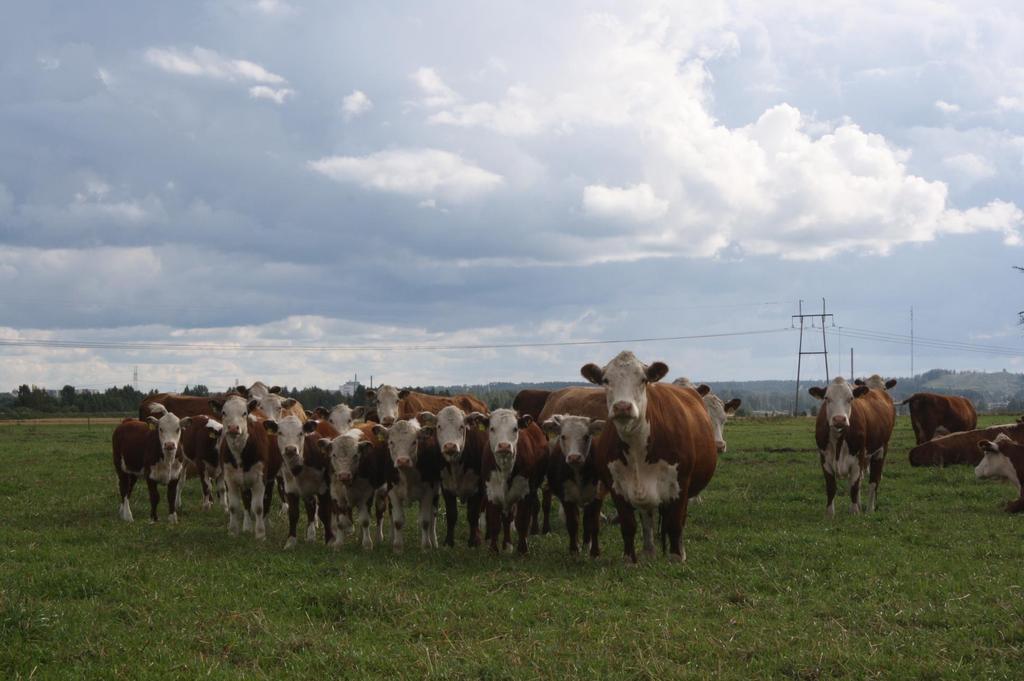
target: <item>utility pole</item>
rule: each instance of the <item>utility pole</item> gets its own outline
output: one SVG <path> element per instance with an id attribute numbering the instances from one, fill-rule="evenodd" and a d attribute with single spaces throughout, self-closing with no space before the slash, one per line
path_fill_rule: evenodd
<path id="1" fill-rule="evenodd" d="M 853 382 L 854 380 L 854 350 L 852 346 L 850 349 L 850 381 Z"/>
<path id="2" fill-rule="evenodd" d="M 911 379 L 915 375 L 914 368 L 914 313 L 913 306 L 910 307 L 910 331 L 911 375 Z"/>
<path id="3" fill-rule="evenodd" d="M 138 383 L 139 379 L 138 372 L 138 366 L 135 366 L 133 370 L 133 387 L 137 393 L 138 391 Z"/>
<path id="4" fill-rule="evenodd" d="M 822 312 L 815 314 L 804 314 L 802 310 L 802 298 L 799 302 L 798 314 L 791 317 L 791 324 L 799 320 L 800 335 L 798 349 L 798 360 L 796 390 L 793 411 L 794 416 L 798 415 L 802 362 L 803 355 L 824 355 L 826 382 L 831 380 L 828 364 L 828 357 L 826 331 L 826 318 L 833 322 L 834 315 L 826 312 L 826 300 L 822 297 Z M 818 317 L 821 321 L 822 343 L 822 351 L 803 351 L 803 338 L 806 318 L 811 318 L 813 328 L 813 319 Z"/>

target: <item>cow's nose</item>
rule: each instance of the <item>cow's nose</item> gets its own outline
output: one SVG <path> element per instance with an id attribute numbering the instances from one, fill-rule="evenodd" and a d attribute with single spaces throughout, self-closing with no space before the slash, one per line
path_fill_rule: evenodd
<path id="1" fill-rule="evenodd" d="M 227 429 L 229 434 L 238 434 L 240 431 L 240 427 L 237 425 L 230 425 Z"/>
<path id="2" fill-rule="evenodd" d="M 832 418 L 832 425 L 838 428 L 842 428 L 848 425 L 847 417 L 843 415 L 837 415 Z"/>
<path id="3" fill-rule="evenodd" d="M 632 411 L 632 404 L 627 401 L 618 401 L 613 404 L 612 411 L 615 416 L 626 415 L 631 415 Z"/>
<path id="4" fill-rule="evenodd" d="M 512 449 L 511 443 L 507 442 L 500 442 L 497 444 L 496 451 L 499 453 L 510 453 Z"/>
<path id="5" fill-rule="evenodd" d="M 338 472 L 338 477 L 342 482 L 346 482 L 351 481 L 352 477 L 351 473 L 346 471 Z"/>
<path id="6" fill-rule="evenodd" d="M 566 455 L 566 462 L 571 465 L 575 465 L 583 463 L 583 458 L 582 454 L 576 453 Z"/>
<path id="7" fill-rule="evenodd" d="M 295 446 L 286 446 L 284 452 L 287 455 L 292 456 L 296 456 L 298 453 L 298 448 Z"/>
<path id="8" fill-rule="evenodd" d="M 171 451 L 176 449 L 177 447 L 177 443 L 173 442 L 168 442 L 164 444 L 164 449 L 168 451 Z"/>
<path id="9" fill-rule="evenodd" d="M 716 449 L 719 454 L 725 453 L 727 449 L 727 445 L 725 441 L 721 440 L 716 440 Z"/>
<path id="10" fill-rule="evenodd" d="M 442 450 L 445 455 L 453 456 L 458 454 L 459 452 L 457 444 L 452 442 L 444 443 Z"/>
<path id="11" fill-rule="evenodd" d="M 396 460 L 396 465 L 401 468 L 407 468 L 411 467 L 411 459 L 408 457 L 401 457 Z"/>
<path id="12" fill-rule="evenodd" d="M 382 419 L 382 423 L 385 427 L 389 427 L 393 425 L 395 421 L 396 420 L 392 417 L 383 417 Z"/>

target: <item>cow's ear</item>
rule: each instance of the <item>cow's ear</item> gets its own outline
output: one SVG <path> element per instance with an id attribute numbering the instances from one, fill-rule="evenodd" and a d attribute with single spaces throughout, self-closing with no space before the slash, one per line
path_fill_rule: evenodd
<path id="1" fill-rule="evenodd" d="M 313 410 L 312 414 L 320 418 L 325 419 L 329 418 L 329 412 L 326 408 L 322 406 L 318 406 L 315 410 Z"/>
<path id="2" fill-rule="evenodd" d="M 859 398 L 869 393 L 871 389 L 865 385 L 859 385 L 853 390 L 853 394 L 854 398 Z"/>
<path id="3" fill-rule="evenodd" d="M 268 389 L 268 393 L 274 394 L 278 394 L 281 392 L 282 388 L 279 386 L 273 386 Z"/>
<path id="4" fill-rule="evenodd" d="M 179 420 L 179 427 L 183 430 L 187 429 L 191 423 L 193 417 L 185 417 Z"/>
<path id="5" fill-rule="evenodd" d="M 293 398 L 287 398 L 282 400 L 281 404 L 283 408 L 289 409 L 294 406 L 298 401 Z"/>
<path id="6" fill-rule="evenodd" d="M 388 433 L 388 428 L 378 424 L 373 427 L 372 431 L 377 439 L 378 441 L 382 442 L 386 441 Z"/>
<path id="7" fill-rule="evenodd" d="M 215 414 L 220 415 L 223 406 L 223 402 L 219 400 L 209 399 L 209 405 L 211 409 Z"/>
<path id="8" fill-rule="evenodd" d="M 736 412 L 741 405 L 741 399 L 735 398 L 725 403 L 724 407 L 727 414 L 732 414 Z"/>
<path id="9" fill-rule="evenodd" d="M 656 361 L 647 367 L 645 371 L 646 377 L 649 382 L 658 382 L 668 373 L 669 367 L 664 362 Z"/>
<path id="10" fill-rule="evenodd" d="M 351 415 L 353 420 L 357 419 L 361 419 L 365 418 L 366 412 L 366 406 L 359 406 L 351 409 Z"/>
<path id="11" fill-rule="evenodd" d="M 403 399 L 407 397 L 412 392 L 408 389 L 403 389 L 398 392 L 398 395 L 399 399 Z"/>
<path id="12" fill-rule="evenodd" d="M 704 384 L 700 384 L 696 389 L 699 395 L 703 397 L 710 393 L 711 389 L 709 385 Z"/>
<path id="13" fill-rule="evenodd" d="M 417 436 L 420 441 L 424 441 L 427 440 L 435 435 L 435 428 L 432 426 L 423 426 L 418 430 Z"/>
<path id="14" fill-rule="evenodd" d="M 316 418 L 316 415 L 314 411 L 305 408 L 304 412 L 305 416 L 306 416 L 307 420 Z"/>
<path id="15" fill-rule="evenodd" d="M 530 414 L 525 414 L 518 417 L 517 424 L 519 428 L 524 429 L 528 427 L 533 422 L 533 418 Z"/>
<path id="16" fill-rule="evenodd" d="M 809 388 L 808 393 L 813 397 L 820 400 L 824 399 L 826 393 L 826 389 L 816 386 Z"/>
<path id="17" fill-rule="evenodd" d="M 314 420 L 307 420 L 302 427 L 304 433 L 310 434 L 316 431 L 317 427 L 317 422 Z"/>
<path id="18" fill-rule="evenodd" d="M 153 430 L 157 428 L 159 421 L 156 417 L 152 416 L 148 416 L 145 421 L 149 429 Z"/>
<path id="19" fill-rule="evenodd" d="M 603 431 L 606 422 L 603 420 L 597 419 L 599 420 L 594 420 L 589 424 L 588 431 L 591 437 L 598 437 Z"/>
<path id="20" fill-rule="evenodd" d="M 860 386 L 865 385 L 865 381 L 860 378 L 858 378 L 854 380 L 854 385 Z"/>
<path id="21" fill-rule="evenodd" d="M 366 398 L 371 399 L 371 400 L 375 399 L 376 395 L 376 390 L 372 389 L 369 389 L 365 391 Z"/>
<path id="22" fill-rule="evenodd" d="M 482 431 L 486 430 L 489 424 L 489 417 L 479 412 L 471 412 L 466 418 L 466 422 L 468 426 L 477 428 Z"/>
<path id="23" fill-rule="evenodd" d="M 239 385 L 234 390 L 240 395 L 245 398 L 249 398 L 249 390 L 247 387 Z"/>
<path id="24" fill-rule="evenodd" d="M 258 399 L 251 399 L 247 404 L 247 411 L 250 413 L 259 408 L 260 403 Z"/>
<path id="25" fill-rule="evenodd" d="M 371 451 L 374 447 L 374 443 L 364 440 L 360 441 L 357 447 L 359 454 L 364 455 Z"/>
<path id="26" fill-rule="evenodd" d="M 269 419 L 263 421 L 263 426 L 266 431 L 273 434 L 277 434 L 279 429 L 276 421 Z"/>
<path id="27" fill-rule="evenodd" d="M 436 426 L 437 422 L 437 416 L 431 412 L 425 411 L 421 411 L 416 417 L 417 421 L 424 425 Z"/>
<path id="28" fill-rule="evenodd" d="M 561 415 L 555 415 L 545 421 L 540 425 L 545 434 L 550 438 L 556 436 L 560 433 L 561 425 Z"/>
<path id="29" fill-rule="evenodd" d="M 331 450 L 332 440 L 329 438 L 322 438 L 317 441 L 317 445 L 320 451 L 324 454 L 329 454 Z"/>
<path id="30" fill-rule="evenodd" d="M 885 390 L 889 390 L 897 384 L 897 380 L 895 379 L 891 379 L 885 382 Z"/>
<path id="31" fill-rule="evenodd" d="M 600 367 L 593 363 L 589 363 L 580 368 L 581 375 L 591 383 L 597 385 L 603 385 L 603 371 Z"/>

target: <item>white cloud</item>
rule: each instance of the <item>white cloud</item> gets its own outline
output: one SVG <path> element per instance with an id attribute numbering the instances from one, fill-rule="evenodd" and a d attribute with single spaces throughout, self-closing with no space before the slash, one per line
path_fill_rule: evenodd
<path id="1" fill-rule="evenodd" d="M 259 11 L 268 15 L 284 15 L 291 14 L 296 10 L 291 5 L 283 0 L 258 0 L 253 6 Z"/>
<path id="2" fill-rule="evenodd" d="M 411 77 L 423 94 L 422 104 L 429 107 L 441 107 L 456 103 L 461 99 L 459 95 L 443 81 L 439 75 L 433 68 L 421 67 L 414 72 Z"/>
<path id="3" fill-rule="evenodd" d="M 999 96 L 996 101 L 998 108 L 1004 111 L 1017 112 L 1024 112 L 1024 98 L 1020 97 L 1006 96 Z"/>
<path id="4" fill-rule="evenodd" d="M 172 48 L 151 48 L 146 51 L 145 58 L 150 64 L 170 73 L 198 77 L 204 77 L 231 82 L 244 81 L 275 85 L 282 85 L 287 82 L 285 78 L 256 63 L 247 60 L 226 58 L 215 51 L 196 46 L 189 54 Z"/>
<path id="5" fill-rule="evenodd" d="M 481 168 L 453 153 L 435 149 L 397 149 L 377 152 L 364 157 L 340 156 L 328 157 L 308 163 L 311 169 L 339 182 L 355 183 L 365 188 L 415 196 L 430 196 L 436 194 L 454 201 L 463 200 L 491 192 L 502 184 L 503 178 L 499 175 Z"/>
<path id="6" fill-rule="evenodd" d="M 588 214 L 599 217 L 626 220 L 637 222 L 648 222 L 663 217 L 668 209 L 668 202 L 657 197 L 649 185 L 642 183 L 625 188 L 591 185 L 585 187 L 583 191 L 583 207 Z"/>
<path id="7" fill-rule="evenodd" d="M 986 159 L 974 153 L 967 152 L 946 157 L 942 160 L 943 165 L 969 181 L 976 181 L 993 177 L 996 173 L 994 166 Z"/>
<path id="8" fill-rule="evenodd" d="M 253 99 L 264 99 L 272 101 L 279 105 L 283 103 L 294 94 L 294 90 L 287 88 L 274 88 L 263 85 L 249 87 L 249 96 Z"/>
<path id="9" fill-rule="evenodd" d="M 355 90 L 344 98 L 342 104 L 342 112 L 345 120 L 351 120 L 368 112 L 373 108 L 373 102 L 365 93 L 360 90 Z"/>
<path id="10" fill-rule="evenodd" d="M 954 113 L 959 112 L 961 108 L 958 104 L 952 103 L 947 102 L 943 100 L 935 100 L 935 107 L 944 113 Z"/>

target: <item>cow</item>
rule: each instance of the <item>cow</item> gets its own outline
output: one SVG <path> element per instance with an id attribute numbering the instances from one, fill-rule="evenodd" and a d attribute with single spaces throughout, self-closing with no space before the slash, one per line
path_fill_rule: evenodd
<path id="1" fill-rule="evenodd" d="M 257 387 L 257 394 L 252 392 L 244 386 L 235 387 L 234 392 L 249 400 L 255 400 L 259 409 L 267 418 L 278 421 L 289 415 L 294 415 L 301 422 L 307 421 L 307 415 L 301 404 L 293 398 L 285 398 L 280 395 L 281 388 L 277 386 L 270 387 L 264 395 L 258 388 L 264 384 L 258 382 L 253 386 Z"/>
<path id="2" fill-rule="evenodd" d="M 140 477 L 146 481 L 149 493 L 151 522 L 157 522 L 157 509 L 160 498 L 158 484 L 166 485 L 168 489 L 168 522 L 177 523 L 177 487 L 184 468 L 184 459 L 181 449 L 181 431 L 189 426 L 192 417 L 180 418 L 160 406 L 160 416 L 150 415 L 145 421 L 126 419 L 113 430 L 112 439 L 113 462 L 118 480 L 121 503 L 118 513 L 122 520 L 129 522 L 134 521 L 130 506 L 130 496 L 136 482 Z"/>
<path id="3" fill-rule="evenodd" d="M 157 393 L 144 398 L 139 407 L 139 419 L 144 421 L 150 416 L 155 414 L 152 405 L 160 405 L 180 418 L 204 415 L 209 416 L 215 416 L 210 406 L 208 397 L 201 397 L 182 395 L 175 393 Z"/>
<path id="4" fill-rule="evenodd" d="M 541 423 L 540 415 L 548 398 L 552 393 L 552 391 L 535 389 L 525 389 L 519 391 L 515 396 L 512 403 L 512 407 L 517 413 L 530 415 L 536 423 Z"/>
<path id="5" fill-rule="evenodd" d="M 315 418 L 328 421 L 340 433 L 344 433 L 352 428 L 360 421 L 364 419 L 366 410 L 362 405 L 354 408 L 342 403 L 335 406 L 330 409 L 323 407 L 318 407 L 314 410 L 311 418 Z"/>
<path id="6" fill-rule="evenodd" d="M 388 490 L 397 480 L 397 472 L 392 464 L 385 442 L 372 431 L 377 424 L 369 423 L 361 425 L 333 438 L 320 438 L 317 443 L 323 455 L 328 457 L 330 474 L 329 485 L 333 515 L 335 548 L 341 545 L 342 530 L 347 531 L 351 526 L 353 520 L 357 520 L 362 530 L 362 546 L 366 549 L 373 548 L 373 538 L 370 528 L 370 508 L 375 505 L 377 516 L 377 538 L 383 542 L 382 524 L 384 507 Z"/>
<path id="7" fill-rule="evenodd" d="M 436 521 L 441 485 L 442 460 L 436 437 L 430 430 L 423 431 L 417 419 L 398 420 L 389 428 L 379 424 L 374 425 L 373 430 L 378 439 L 382 438 L 386 440 L 391 462 L 397 472 L 397 479 L 388 491 L 389 507 L 393 525 L 392 544 L 395 552 L 401 552 L 403 545 L 403 530 L 407 503 L 414 502 L 419 504 L 421 548 L 437 548 Z"/>
<path id="8" fill-rule="evenodd" d="M 300 499 L 305 502 L 307 518 L 306 540 L 312 542 L 316 540 L 316 510 L 325 529 L 325 543 L 331 546 L 334 542 L 330 512 L 329 473 L 328 461 L 318 446 L 319 438 L 334 438 L 340 433 L 327 421 L 306 420 L 303 424 L 294 414 L 289 414 L 279 421 L 269 419 L 263 422 L 264 428 L 275 436 L 271 440 L 271 447 L 282 460 L 281 477 L 288 505 L 289 533 L 285 546 L 286 550 L 294 548 L 297 543 L 297 525 L 300 511 L 299 506 Z"/>
<path id="9" fill-rule="evenodd" d="M 654 514 L 659 512 L 663 550 L 667 541 L 667 557 L 673 561 L 686 561 L 683 536 L 690 497 L 696 496 L 709 484 L 717 465 L 717 452 L 711 423 L 703 403 L 695 391 L 657 382 L 667 374 L 669 366 L 659 361 L 646 366 L 631 351 L 623 351 L 603 367 L 590 363 L 581 367 L 581 374 L 590 382 L 605 388 L 606 417 L 614 427 L 605 427 L 597 441 L 593 455 L 601 471 L 602 482 L 610 490 L 617 509 L 627 565 L 634 565 L 637 561 L 635 546 L 636 524 L 635 512 L 639 510 L 643 529 L 645 555 L 654 556 Z"/>
<path id="10" fill-rule="evenodd" d="M 596 530 L 603 498 L 601 491 L 601 471 L 591 453 L 591 443 L 603 430 L 605 421 L 582 416 L 564 415 L 554 415 L 540 425 L 551 443 L 546 476 L 549 487 L 563 505 L 571 555 L 579 553 L 578 536 L 579 508 L 583 508 L 584 518 L 583 543 L 594 558 L 599 554 Z"/>
<path id="11" fill-rule="evenodd" d="M 1006 479 L 1017 488 L 1018 498 L 1007 503 L 1004 508 L 1009 513 L 1018 513 L 1024 511 L 1024 447 L 1013 440 L 1005 434 L 1000 434 L 993 440 L 983 440 L 978 443 L 979 450 L 983 453 L 983 457 L 975 469 L 976 477 L 980 479 L 992 478 L 997 479 Z"/>
<path id="12" fill-rule="evenodd" d="M 484 414 L 488 413 L 487 405 L 471 395 L 439 396 L 416 392 L 406 389 L 399 390 L 389 385 L 381 385 L 375 390 L 366 390 L 366 397 L 374 402 L 378 422 L 388 428 L 397 420 L 413 418 L 424 410 L 435 414 L 446 406 L 455 405 L 467 412 L 477 411 Z"/>
<path id="13" fill-rule="evenodd" d="M 191 418 L 190 423 L 183 430 L 181 443 L 184 456 L 196 469 L 202 489 L 202 507 L 205 511 L 212 507 L 214 491 L 219 491 L 223 480 L 219 457 L 219 442 L 223 426 L 211 417 L 200 415 Z M 222 496 L 225 510 L 227 510 L 226 496 Z"/>
<path id="14" fill-rule="evenodd" d="M 555 415 L 567 415 L 584 416 L 594 419 L 601 419 L 605 418 L 607 410 L 605 399 L 605 392 L 604 388 L 582 387 L 569 387 L 552 392 L 548 398 L 538 417 L 538 423 L 542 423 Z"/>
<path id="15" fill-rule="evenodd" d="M 447 529 L 444 542 L 446 546 L 453 547 L 458 514 L 457 504 L 460 499 L 466 504 L 469 529 L 468 546 L 474 547 L 480 544 L 479 519 L 482 504 L 485 499 L 482 471 L 482 457 L 487 444 L 487 435 L 467 421 L 467 414 L 457 406 L 449 405 L 440 410 L 436 415 L 423 411 L 417 418 L 425 435 L 434 435 L 443 459 L 443 466 L 440 473 L 442 495 L 444 499 Z"/>
<path id="16" fill-rule="evenodd" d="M 895 379 L 885 381 L 876 374 L 852 388 L 843 377 L 837 377 L 825 388 L 815 386 L 809 389 L 810 395 L 823 402 L 818 412 L 815 429 L 815 438 L 826 486 L 827 508 L 828 517 L 834 516 L 834 499 L 836 494 L 838 477 L 848 477 L 852 513 L 859 513 L 861 509 L 860 499 L 861 485 L 866 472 L 869 476 L 869 495 L 868 510 L 875 511 L 878 489 L 895 421 L 895 407 L 888 392 L 896 383 Z"/>
<path id="17" fill-rule="evenodd" d="M 254 413 L 258 408 L 258 401 L 254 399 L 248 401 L 242 395 L 232 394 L 222 399 L 210 399 L 211 407 L 216 411 L 223 428 L 223 433 L 220 443 L 220 461 L 226 485 L 229 508 L 229 534 L 236 535 L 241 531 L 252 530 L 256 539 L 262 540 L 266 538 L 266 517 L 269 512 L 273 494 L 274 483 L 281 465 L 281 459 L 275 448 L 271 447 L 270 439 L 263 423 L 265 419 Z"/>
<path id="18" fill-rule="evenodd" d="M 707 384 L 693 385 L 687 377 L 680 377 L 673 381 L 673 385 L 689 388 L 696 390 L 701 397 L 712 423 L 717 448 L 720 455 L 727 452 L 727 444 L 724 438 L 724 427 L 728 418 L 736 413 L 742 403 L 739 398 L 734 398 L 726 402 L 712 392 L 711 388 Z"/>
<path id="19" fill-rule="evenodd" d="M 547 442 L 542 430 L 529 415 L 520 416 L 513 409 L 498 409 L 488 415 L 473 411 L 467 418 L 469 425 L 484 429 L 488 437 L 487 445 L 483 453 L 481 469 L 487 499 L 486 536 L 492 551 L 497 552 L 499 530 L 502 534 L 502 547 L 508 550 L 512 548 L 510 530 L 514 512 L 518 542 L 516 549 L 520 554 L 527 554 L 532 511 L 537 505 L 536 495 L 545 475 L 548 455 Z"/>
<path id="20" fill-rule="evenodd" d="M 934 438 L 911 449 L 909 453 L 910 466 L 941 466 L 961 464 L 976 466 L 981 460 L 983 455 L 978 448 L 978 443 L 984 440 L 994 440 L 1003 433 L 1015 441 L 1024 441 L 1024 423 L 1018 421 L 1014 423 L 997 425 L 986 428 L 951 434 Z"/>
<path id="21" fill-rule="evenodd" d="M 900 405 L 909 405 L 910 417 L 916 440 L 916 444 L 920 445 L 934 438 L 958 432 L 975 430 L 977 426 L 977 412 L 968 398 L 930 393 L 915 393 L 900 403 Z"/>

